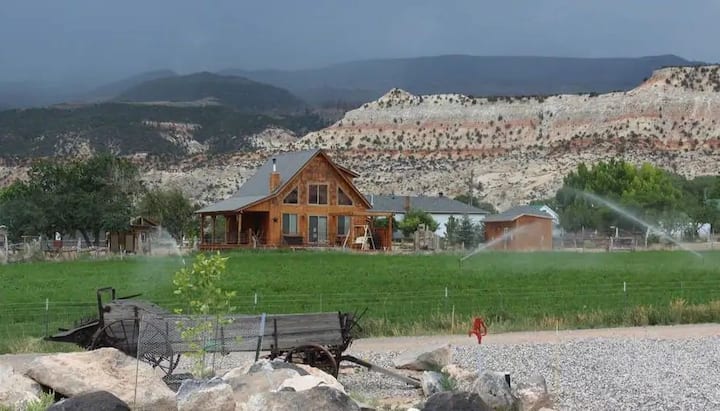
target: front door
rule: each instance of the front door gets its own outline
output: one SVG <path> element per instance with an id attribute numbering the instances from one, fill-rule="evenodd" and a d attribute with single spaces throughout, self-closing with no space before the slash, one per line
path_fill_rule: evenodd
<path id="1" fill-rule="evenodd" d="M 309 243 L 327 244 L 327 216 L 309 216 Z"/>

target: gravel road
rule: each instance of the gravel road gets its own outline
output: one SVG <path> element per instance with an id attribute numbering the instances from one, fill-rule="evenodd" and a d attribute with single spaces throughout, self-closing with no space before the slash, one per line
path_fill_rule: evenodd
<path id="1" fill-rule="evenodd" d="M 557 332 L 523 332 L 488 335 L 480 346 L 475 339 L 463 335 L 373 338 L 356 340 L 347 353 L 382 366 L 391 367 L 393 358 L 402 352 L 429 349 L 449 342 L 453 348 L 456 365 L 475 370 L 484 369 L 509 372 L 514 381 L 522 381 L 534 374 L 544 375 L 558 410 L 720 410 L 720 324 L 690 325 L 562 331 Z M 338 379 L 354 397 L 370 403 L 412 405 L 421 402 L 421 392 L 378 373 L 372 373 L 346 363 Z M 250 353 L 233 353 L 217 361 L 218 369 L 228 369 L 253 361 Z M 11 365 L 21 372 L 37 354 L 0 355 L 0 363 Z M 188 365 L 184 360 L 178 372 Z"/>
<path id="2" fill-rule="evenodd" d="M 720 410 L 720 324 L 705 324 L 663 327 L 627 328 L 564 331 L 558 332 L 529 332 L 489 335 L 480 346 L 474 339 L 464 336 L 446 336 L 379 338 L 359 340 L 351 347 L 350 353 L 379 365 L 390 367 L 392 359 L 402 351 L 428 348 L 449 342 L 454 348 L 455 363 L 469 369 L 484 369 L 509 372 L 514 381 L 522 381 L 534 374 L 544 375 L 559 410 Z M 347 390 L 365 398 L 385 398 L 392 403 L 409 405 L 420 401 L 420 392 L 381 375 L 353 369 L 339 377 Z"/>

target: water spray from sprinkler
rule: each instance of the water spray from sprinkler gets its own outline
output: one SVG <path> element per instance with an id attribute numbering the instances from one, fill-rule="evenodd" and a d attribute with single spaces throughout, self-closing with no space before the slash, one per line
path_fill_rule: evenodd
<path id="1" fill-rule="evenodd" d="M 692 250 L 684 246 L 659 228 L 651 224 L 646 222 L 634 215 L 629 211 L 614 203 L 595 194 L 584 191 L 577 190 L 581 195 L 592 201 L 600 203 L 614 211 L 623 217 L 643 226 L 648 230 L 659 233 L 660 237 L 669 241 L 685 251 L 686 251 L 701 259 L 704 259 L 702 254 L 694 250 Z"/>

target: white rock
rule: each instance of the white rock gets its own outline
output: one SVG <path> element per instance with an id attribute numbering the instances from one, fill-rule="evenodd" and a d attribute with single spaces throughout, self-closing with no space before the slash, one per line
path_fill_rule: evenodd
<path id="1" fill-rule="evenodd" d="M 302 364 L 294 364 L 298 367 L 306 372 L 310 375 L 317 377 L 324 381 L 326 385 L 330 386 L 344 393 L 346 392 L 344 386 L 333 376 L 317 368 L 308 365 Z"/>
<path id="2" fill-rule="evenodd" d="M 333 385 L 329 385 L 325 380 L 312 375 L 306 375 L 302 376 L 298 376 L 287 379 L 281 384 L 278 390 L 282 390 L 285 388 L 291 388 L 297 391 L 303 391 L 321 386 L 328 386 L 344 393 L 345 393 L 343 386 L 337 382 Z"/>
<path id="3" fill-rule="evenodd" d="M 514 393 L 520 402 L 521 411 L 538 411 L 543 408 L 552 406 L 552 403 L 547 388 L 545 380 L 541 375 L 534 375 L 530 381 L 518 384 Z"/>
<path id="4" fill-rule="evenodd" d="M 251 397 L 247 403 L 238 405 L 238 411 L 298 411 L 302 410 L 325 411 L 360 411 L 360 406 L 347 395 L 332 388 L 323 386 L 299 392 L 289 391 L 268 392 L 257 394 Z"/>
<path id="5" fill-rule="evenodd" d="M 298 372 L 292 369 L 286 368 L 273 369 L 272 367 L 268 366 L 247 374 L 241 373 L 236 370 L 231 370 L 222 377 L 232 388 L 234 398 L 237 404 L 241 404 L 247 402 L 251 396 L 260 393 L 274 391 L 279 389 L 283 382 L 291 378 L 301 376 Z"/>
<path id="6" fill-rule="evenodd" d="M 42 391 L 40 385 L 31 379 L 16 373 L 11 366 L 0 365 L 0 407 L 8 407 L 12 409 L 19 409 L 23 408 L 29 403 L 39 400 L 39 396 Z"/>
<path id="7" fill-rule="evenodd" d="M 402 354 L 392 361 L 396 369 L 407 369 L 419 371 L 433 370 L 437 370 L 441 369 L 452 362 L 452 350 L 449 345 L 445 345 L 428 351 L 420 352 L 407 352 Z"/>
<path id="8" fill-rule="evenodd" d="M 177 399 L 178 411 L 203 411 L 207 410 L 220 411 L 234 411 L 236 407 L 232 389 L 228 383 L 219 378 L 215 378 L 208 381 L 184 380 L 177 394 Z"/>
<path id="9" fill-rule="evenodd" d="M 459 366 L 455 364 L 450 364 L 442 368 L 441 372 L 447 375 L 455 384 L 455 388 L 459 391 L 470 391 L 472 385 L 478 377 L 479 373 L 475 371 L 468 370 Z"/>
<path id="10" fill-rule="evenodd" d="M 472 386 L 471 391 L 478 394 L 485 403 L 494 409 L 511 410 L 517 409 L 518 405 L 518 399 L 514 397 L 505 379 L 505 374 L 497 372 L 484 372 L 476 379 Z"/>
<path id="11" fill-rule="evenodd" d="M 107 391 L 118 397 L 133 408 L 150 409 L 157 411 L 177 411 L 175 394 L 162 380 L 163 374 L 161 370 L 153 368 L 148 364 L 129 356 L 114 348 L 102 348 L 93 351 L 55 354 L 36 358 L 29 364 L 27 374 L 31 378 L 41 384 L 49 387 L 59 394 L 70 397 L 83 393 L 102 390 Z"/>
<path id="12" fill-rule="evenodd" d="M 443 374 L 437 372 L 431 371 L 424 371 L 422 375 L 421 382 L 422 389 L 425 396 L 428 397 L 435 393 L 445 391 L 442 385 L 442 381 L 444 377 Z"/>

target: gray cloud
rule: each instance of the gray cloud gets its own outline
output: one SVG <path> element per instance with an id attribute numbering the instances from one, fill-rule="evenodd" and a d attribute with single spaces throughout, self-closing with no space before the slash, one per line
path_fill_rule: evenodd
<path id="1" fill-rule="evenodd" d="M 692 0 L 685 2 L 666 0 L 615 0 L 593 1 L 561 0 L 508 0 L 504 1 L 450 0 L 446 2 L 422 0 L 307 1 L 285 0 L 250 1 L 232 0 L 130 0 L 111 2 L 92 0 L 3 0 L 0 14 L 0 81 L 41 80 L 101 81 L 146 70 L 168 68 L 181 72 L 230 68 L 300 68 L 358 59 L 445 54 L 575 56 L 585 57 L 675 54 L 694 60 L 719 61 L 720 55 L 714 40 L 720 37 L 720 26 L 715 21 L 720 14 L 720 2 L 713 0 Z"/>

